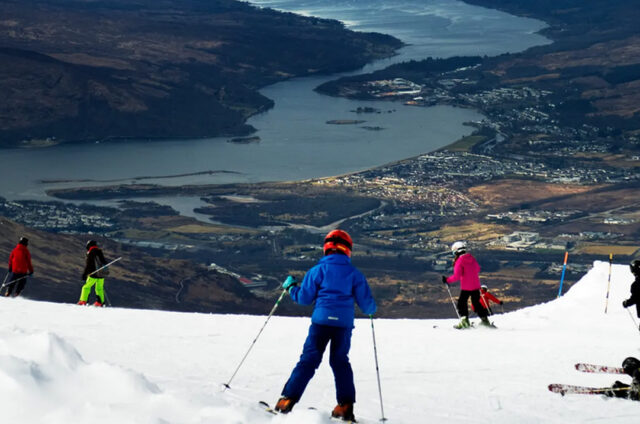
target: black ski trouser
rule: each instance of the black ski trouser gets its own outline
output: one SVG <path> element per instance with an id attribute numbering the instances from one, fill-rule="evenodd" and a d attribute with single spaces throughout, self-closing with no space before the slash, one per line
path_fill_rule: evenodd
<path id="1" fill-rule="evenodd" d="M 12 273 L 11 281 L 7 284 L 7 288 L 6 295 L 9 296 L 11 295 L 13 291 L 15 285 L 15 295 L 18 296 L 23 290 L 25 286 L 28 274 Z"/>
<path id="2" fill-rule="evenodd" d="M 482 305 L 480 301 L 480 289 L 476 290 L 461 290 L 457 305 L 460 316 L 469 316 L 468 305 L 468 300 L 471 296 L 471 301 L 474 308 L 477 314 L 481 318 L 486 318 L 488 314 L 487 310 Z"/>
<path id="3" fill-rule="evenodd" d="M 640 400 L 640 394 L 638 393 L 637 386 L 634 386 L 620 382 L 621 381 L 616 381 L 611 387 L 611 389 L 604 392 L 605 396 L 612 397 L 625 398 L 636 401 Z"/>

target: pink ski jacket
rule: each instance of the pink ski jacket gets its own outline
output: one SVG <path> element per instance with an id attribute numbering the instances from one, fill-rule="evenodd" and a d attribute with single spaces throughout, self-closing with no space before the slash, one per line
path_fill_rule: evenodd
<path id="1" fill-rule="evenodd" d="M 452 276 L 447 277 L 447 282 L 452 283 L 460 281 L 461 286 L 461 290 L 471 291 L 474 290 L 479 290 L 481 286 L 479 277 L 480 267 L 475 258 L 469 253 L 465 253 L 457 258 L 454 264 L 454 272 Z"/>

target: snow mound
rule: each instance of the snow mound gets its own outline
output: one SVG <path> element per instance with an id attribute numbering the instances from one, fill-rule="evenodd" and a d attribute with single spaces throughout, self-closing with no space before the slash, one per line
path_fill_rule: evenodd
<path id="1" fill-rule="evenodd" d="M 44 332 L 27 332 L 17 329 L 10 333 L 4 332 L 0 344 L 0 398 L 11 403 L 11 408 L 3 408 L 3 421 L 16 423 L 31 422 L 109 422 L 114 416 L 104 419 L 102 411 L 113 409 L 116 404 L 121 411 L 116 415 L 121 415 L 124 421 L 142 405 L 155 403 L 160 391 L 158 387 L 147 380 L 144 376 L 104 362 L 86 363 L 76 349 L 56 334 Z"/>
<path id="2" fill-rule="evenodd" d="M 260 400 L 274 404 L 300 353 L 309 325 L 309 318 L 272 317 L 227 391 L 222 389 L 265 321 L 263 316 L 222 315 L 85 307 L 0 297 L 0 400 L 1 422 L 21 424 L 152 424 L 242 424 L 329 424 L 329 415 L 336 401 L 332 374 L 326 357 L 298 405 L 290 415 L 270 415 L 257 405 Z M 549 383 L 607 386 L 617 379 L 627 382 L 628 376 L 578 373 L 573 366 L 578 361 L 618 366 L 626 356 L 640 356 L 640 334 L 633 309 L 623 309 L 620 302 L 628 297 L 632 276 L 627 265 L 613 265 L 609 282 L 609 262 L 595 262 L 593 268 L 562 297 L 547 303 L 492 317 L 499 329 L 454 330 L 455 318 L 435 320 L 377 319 L 375 325 L 385 414 L 390 423 L 563 423 L 602 422 L 637 423 L 639 403 L 620 399 L 607 399 L 600 396 L 560 396 L 546 390 Z M 350 355 L 357 389 L 356 417 L 364 424 L 378 422 L 381 412 L 372 345 L 372 330 L 370 320 L 356 320 Z M 442 301 L 450 302 L 444 290 Z"/>

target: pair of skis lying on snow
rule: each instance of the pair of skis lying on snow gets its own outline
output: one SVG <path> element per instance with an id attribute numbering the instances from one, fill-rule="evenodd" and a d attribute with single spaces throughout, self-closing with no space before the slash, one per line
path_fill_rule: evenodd
<path id="1" fill-rule="evenodd" d="M 569 394 L 588 394 L 592 395 L 603 394 L 608 391 L 625 390 L 629 390 L 626 388 L 620 388 L 616 389 L 611 387 L 594 387 L 560 384 L 551 384 L 547 387 L 551 391 L 562 395 Z M 621 374 L 625 374 L 624 369 L 623 368 L 610 366 L 584 363 L 577 363 L 575 366 L 576 370 L 588 373 L 600 373 Z"/>

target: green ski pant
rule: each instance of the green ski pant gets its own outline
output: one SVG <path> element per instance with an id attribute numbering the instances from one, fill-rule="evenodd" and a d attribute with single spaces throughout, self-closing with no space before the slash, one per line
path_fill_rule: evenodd
<path id="1" fill-rule="evenodd" d="M 96 278 L 88 276 L 85 283 L 82 288 L 80 299 L 80 301 L 87 301 L 92 288 L 95 284 L 95 295 L 99 298 L 100 302 L 104 304 L 104 278 Z"/>

